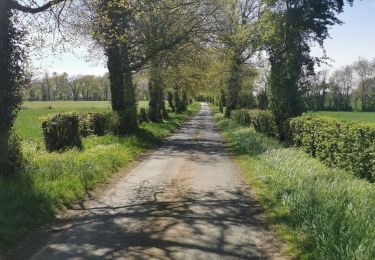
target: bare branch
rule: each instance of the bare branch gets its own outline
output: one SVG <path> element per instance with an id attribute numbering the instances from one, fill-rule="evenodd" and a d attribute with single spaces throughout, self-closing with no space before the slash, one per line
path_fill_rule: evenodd
<path id="1" fill-rule="evenodd" d="M 53 6 L 63 2 L 65 3 L 68 0 L 54 0 L 50 1 L 43 5 L 38 7 L 31 7 L 22 5 L 15 0 L 12 0 L 11 3 L 11 8 L 22 12 L 28 13 L 35 14 L 45 11 L 49 9 Z"/>

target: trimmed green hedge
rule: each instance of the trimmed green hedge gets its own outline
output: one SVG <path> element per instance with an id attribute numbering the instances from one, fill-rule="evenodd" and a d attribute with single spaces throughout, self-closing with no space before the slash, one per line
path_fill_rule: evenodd
<path id="1" fill-rule="evenodd" d="M 79 116 L 79 122 L 81 135 L 85 137 L 92 135 L 102 136 L 109 132 L 111 132 L 111 126 L 114 119 L 113 118 L 113 114 L 111 113 L 80 113 Z"/>
<path id="2" fill-rule="evenodd" d="M 231 119 L 232 119 L 238 124 L 241 126 L 246 127 L 250 127 L 252 123 L 252 121 L 248 110 L 234 110 L 236 111 L 232 111 L 231 115 Z"/>
<path id="3" fill-rule="evenodd" d="M 238 124 L 244 127 L 248 127 L 253 126 L 257 132 L 263 133 L 269 136 L 277 137 L 277 130 L 275 122 L 272 115 L 271 111 L 257 110 L 235 110 L 237 111 L 232 111 L 231 118 Z"/>
<path id="4" fill-rule="evenodd" d="M 271 111 L 267 110 L 250 110 L 249 113 L 252 120 L 253 125 L 256 131 L 260 133 L 263 133 L 269 136 L 276 137 L 278 136 L 277 129 L 274 118 Z"/>
<path id="5" fill-rule="evenodd" d="M 318 158 L 329 166 L 342 168 L 358 177 L 365 178 L 371 181 L 375 181 L 375 127 L 364 123 L 355 123 L 328 118 L 305 115 L 291 120 L 290 127 L 292 134 L 293 143 L 297 146 L 301 147 L 307 152 L 313 156 Z"/>
<path id="6" fill-rule="evenodd" d="M 119 125 L 119 116 L 114 113 L 87 113 L 70 112 L 64 113 L 53 114 L 44 119 L 42 125 L 46 149 L 48 152 L 63 151 L 67 149 L 76 148 L 83 149 L 81 137 L 86 137 L 91 135 L 102 136 L 108 133 L 118 133 Z M 142 108 L 138 114 L 138 120 L 140 124 L 144 122 L 149 122 L 149 113 L 148 109 Z"/>
<path id="7" fill-rule="evenodd" d="M 344 169 L 358 177 L 367 179 L 373 183 L 375 180 L 375 126 L 364 123 L 358 123 L 350 122 L 329 118 L 304 115 L 287 121 L 284 128 L 286 133 L 287 142 L 302 148 L 306 152 L 313 156 L 318 158 L 330 167 L 338 167 Z M 278 137 L 278 131 L 271 111 L 255 110 L 239 110 L 232 112 L 231 118 L 238 124 L 244 127 L 254 126 L 256 131 L 274 137 Z"/>
<path id="8" fill-rule="evenodd" d="M 67 149 L 76 148 L 81 149 L 83 148 L 82 143 L 79 125 L 79 117 L 78 113 L 74 112 L 67 113 L 60 113 L 51 115 L 45 119 L 42 125 L 43 132 L 45 145 L 48 152 L 62 151 Z"/>

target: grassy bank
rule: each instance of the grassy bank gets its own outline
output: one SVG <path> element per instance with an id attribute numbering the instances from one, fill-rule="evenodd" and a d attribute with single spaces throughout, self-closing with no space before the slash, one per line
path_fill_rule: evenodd
<path id="1" fill-rule="evenodd" d="M 159 123 L 144 123 L 135 135 L 123 137 L 109 135 L 102 137 L 88 137 L 83 140 L 85 149 L 81 151 L 74 150 L 63 153 L 47 153 L 38 147 L 38 143 L 34 141 L 25 142 L 24 151 L 29 161 L 29 167 L 23 172 L 5 181 L 0 179 L 0 252 L 15 241 L 27 230 L 40 225 L 60 211 L 83 199 L 88 190 L 92 189 L 98 183 L 102 183 L 109 179 L 118 169 L 132 161 L 147 149 L 153 147 L 180 125 L 193 113 L 199 110 L 199 104 L 195 103 L 190 107 L 188 112 L 179 115 L 171 114 L 170 120 Z"/>
<path id="2" fill-rule="evenodd" d="M 237 160 L 244 171 L 248 182 L 257 194 L 258 198 L 266 210 L 270 220 L 282 238 L 289 242 L 291 254 L 300 259 L 375 259 L 375 189 L 374 185 L 338 170 L 328 168 L 318 161 L 298 149 L 284 147 L 275 140 L 255 132 L 252 128 L 243 128 L 218 114 L 215 117 L 218 122 L 219 127 L 223 130 Z"/>

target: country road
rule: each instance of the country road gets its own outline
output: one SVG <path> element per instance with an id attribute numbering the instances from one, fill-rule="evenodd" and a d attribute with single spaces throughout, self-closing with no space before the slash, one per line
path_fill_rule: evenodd
<path id="1" fill-rule="evenodd" d="M 283 246 L 268 229 L 264 222 L 261 208 L 251 195 L 241 173 L 226 152 L 223 138 L 216 127 L 207 104 L 203 103 L 201 111 L 189 121 L 176 133 L 167 139 L 162 146 L 147 156 L 127 174 L 108 189 L 98 198 L 88 201 L 78 215 L 72 219 L 68 228 L 57 235 L 36 253 L 31 259 L 205 259 L 283 259 L 281 253 Z"/>

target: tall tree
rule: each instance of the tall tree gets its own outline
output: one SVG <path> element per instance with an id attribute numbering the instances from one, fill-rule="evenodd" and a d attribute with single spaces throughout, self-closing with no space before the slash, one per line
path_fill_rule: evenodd
<path id="1" fill-rule="evenodd" d="M 218 1 L 218 4 L 221 9 L 217 14 L 216 21 L 218 24 L 218 37 L 220 44 L 225 47 L 230 64 L 229 72 L 230 74 L 227 85 L 226 116 L 229 117 L 232 111 L 238 107 L 239 95 L 241 91 L 241 76 L 247 69 L 246 63 L 255 53 L 257 49 L 257 36 L 255 28 L 261 14 L 262 6 L 260 0 L 230 0 L 228 1 Z"/>
<path id="2" fill-rule="evenodd" d="M 375 76 L 375 61 L 373 62 L 370 61 L 362 58 L 361 58 L 356 62 L 354 64 L 354 69 L 356 72 L 359 78 L 359 84 L 357 92 L 358 96 L 360 100 L 360 106 L 362 111 L 367 111 L 371 110 L 370 106 L 371 102 L 370 95 L 369 97 L 370 83 L 370 79 L 374 78 Z"/>
<path id="3" fill-rule="evenodd" d="M 345 0 L 263 0 L 266 8 L 260 28 L 264 32 L 263 37 L 263 41 L 265 48 L 268 52 L 271 65 L 270 86 L 270 107 L 275 117 L 278 128 L 280 139 L 284 140 L 285 136 L 283 125 L 288 118 L 300 115 L 304 109 L 301 98 L 302 92 L 299 88 L 299 84 L 304 76 L 312 74 L 314 65 L 317 60 L 310 56 L 310 42 L 317 42 L 322 48 L 325 39 L 329 36 L 329 27 L 333 25 L 342 23 L 336 16 L 343 11 Z M 345 2 L 352 4 L 353 0 L 349 0 Z"/>
<path id="4" fill-rule="evenodd" d="M 200 46 L 209 32 L 209 26 L 211 14 L 214 10 L 206 1 L 175 0 L 173 1 L 149 1 L 147 5 L 149 9 L 147 11 L 146 16 L 141 19 L 139 24 L 143 29 L 145 35 L 144 40 L 147 53 L 156 53 L 149 61 L 150 79 L 149 83 L 150 103 L 150 117 L 152 121 L 159 121 L 165 113 L 164 89 L 165 85 L 161 76 L 162 68 L 171 61 L 167 61 L 175 58 L 180 54 L 174 55 L 173 52 L 181 52 L 181 48 L 187 48 L 186 45 L 193 44 Z M 159 13 L 154 11 L 159 9 Z"/>
<path id="5" fill-rule="evenodd" d="M 87 6 L 83 13 L 92 13 L 89 18 L 78 26 L 84 34 L 91 31 L 97 43 L 103 47 L 108 60 L 109 77 L 111 82 L 112 102 L 113 110 L 119 114 L 121 119 L 121 128 L 120 132 L 125 133 L 136 130 L 137 126 L 135 88 L 133 80 L 133 74 L 150 66 L 158 70 L 161 52 L 172 49 L 177 45 L 186 40 L 186 35 L 194 33 L 196 23 L 194 19 L 196 10 L 201 10 L 193 7 L 202 7 L 206 1 L 190 0 L 145 0 L 133 1 L 97 0 L 89 1 L 81 0 L 82 6 Z M 149 85 L 157 90 L 150 92 L 155 93 L 156 101 L 160 95 L 159 83 Z M 151 105 L 155 104 L 157 111 L 160 106 L 155 100 Z M 158 112 L 154 113 L 158 118 Z M 157 72 L 152 74 L 158 76 Z"/>
<path id="6" fill-rule="evenodd" d="M 16 26 L 16 21 L 15 12 L 21 12 L 34 14 L 50 10 L 54 6 L 67 0 L 55 0 L 46 2 L 44 5 L 36 6 L 34 1 L 30 1 L 29 5 L 21 4 L 15 0 L 1 0 L 0 3 L 0 119 L 0 163 L 1 175 L 7 175 L 14 171 L 13 165 L 10 159 L 10 153 L 9 142 L 10 132 L 13 125 L 15 117 L 21 101 L 19 94 L 23 79 L 22 75 L 25 56 L 22 47 L 23 36 L 25 32 L 20 31 Z M 24 3 L 29 2 L 24 0 Z"/>

